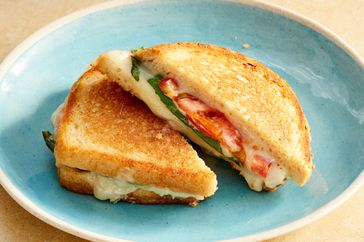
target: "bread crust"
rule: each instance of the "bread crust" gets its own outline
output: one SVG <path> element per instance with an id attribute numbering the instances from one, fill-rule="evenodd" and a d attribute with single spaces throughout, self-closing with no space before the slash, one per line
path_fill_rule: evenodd
<path id="1" fill-rule="evenodd" d="M 144 49 L 134 53 L 134 57 L 140 60 L 149 68 L 161 74 L 175 78 L 183 88 L 211 106 L 225 113 L 230 120 L 242 133 L 246 133 L 255 139 L 260 140 L 273 155 L 278 163 L 287 168 L 294 181 L 301 185 L 305 184 L 309 178 L 313 169 L 310 142 L 310 128 L 295 94 L 286 81 L 263 64 L 242 54 L 214 45 L 195 43 L 173 43 L 171 44 L 164 44 Z"/>
<path id="2" fill-rule="evenodd" d="M 216 175 L 204 163 L 198 156 L 196 152 L 180 134 L 169 127 L 166 122 L 154 116 L 145 104 L 121 89 L 118 84 L 110 80 L 104 75 L 96 70 L 90 69 L 74 84 L 66 101 L 57 130 L 55 153 L 56 163 L 58 167 L 64 166 L 92 171 L 105 176 L 116 177 L 140 184 L 166 188 L 176 192 L 181 192 L 208 197 L 214 194 L 217 187 Z"/>
<path id="3" fill-rule="evenodd" d="M 73 192 L 84 194 L 93 195 L 94 193 L 94 186 L 87 178 L 90 172 L 64 166 L 57 167 L 57 171 L 60 183 L 63 187 Z M 168 195 L 161 196 L 153 192 L 145 190 L 139 189 L 121 197 L 119 201 L 124 201 L 132 203 L 145 204 L 185 204 L 194 207 L 199 204 L 200 201 L 192 197 L 184 198 L 173 197 Z"/>

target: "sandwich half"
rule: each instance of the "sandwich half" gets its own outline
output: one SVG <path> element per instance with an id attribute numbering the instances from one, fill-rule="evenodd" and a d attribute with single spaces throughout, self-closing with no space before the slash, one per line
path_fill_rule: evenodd
<path id="1" fill-rule="evenodd" d="M 194 206 L 204 199 L 213 195 L 217 187 L 216 175 L 208 168 L 188 142 L 178 132 L 174 130 L 164 121 L 155 116 L 144 103 L 123 90 L 117 83 L 109 80 L 107 76 L 96 70 L 90 69 L 75 83 L 65 101 L 52 116 L 52 121 L 54 128 L 54 134 L 43 132 L 49 148 L 54 148 L 54 154 L 60 182 L 63 187 L 75 192 L 94 195 L 98 199 L 114 202 L 121 200 L 134 203 L 149 204 L 187 204 Z"/>
<path id="2" fill-rule="evenodd" d="M 266 190 L 273 191 L 287 180 L 291 179 L 300 185 L 304 185 L 309 179 L 313 168 L 310 146 L 310 133 L 309 126 L 301 107 L 294 93 L 286 81 L 258 61 L 228 49 L 212 45 L 196 43 L 173 43 L 160 45 L 131 52 L 125 51 L 111 51 L 100 56 L 94 64 L 95 68 L 106 74 L 121 85 L 125 89 L 145 102 L 156 115 L 165 120 L 176 130 L 184 134 L 190 139 L 210 153 L 227 161 L 244 177 L 250 188 L 256 191 Z"/>

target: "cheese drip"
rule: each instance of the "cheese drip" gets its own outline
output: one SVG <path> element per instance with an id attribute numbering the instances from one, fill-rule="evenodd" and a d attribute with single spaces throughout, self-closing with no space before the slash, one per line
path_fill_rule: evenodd
<path id="1" fill-rule="evenodd" d="M 160 196 L 165 196 L 169 195 L 173 198 L 185 198 L 192 197 L 198 200 L 203 200 L 204 198 L 203 196 L 191 194 L 180 192 L 176 192 L 166 188 L 162 188 L 153 186 L 143 185 L 129 182 L 125 180 L 119 179 L 103 176 L 99 174 L 94 172 L 90 172 L 87 177 L 88 181 L 93 185 L 94 189 L 94 196 L 101 200 L 109 200 L 112 202 L 116 202 L 120 200 L 124 196 L 135 191 L 139 189 L 149 191 L 154 193 Z"/>

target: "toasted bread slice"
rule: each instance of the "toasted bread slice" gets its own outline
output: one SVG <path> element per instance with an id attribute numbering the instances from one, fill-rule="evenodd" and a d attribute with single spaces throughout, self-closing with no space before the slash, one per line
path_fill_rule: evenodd
<path id="1" fill-rule="evenodd" d="M 106 183 L 105 177 L 115 179 L 130 191 L 119 198 L 110 200 L 123 200 L 144 203 L 183 203 L 196 204 L 196 201 L 201 200 L 214 194 L 217 185 L 216 176 L 198 156 L 196 152 L 179 133 L 175 131 L 164 121 L 153 115 L 146 105 L 126 92 L 115 82 L 108 80 L 107 76 L 91 68 L 74 84 L 64 105 L 55 121 L 56 143 L 54 153 L 62 184 L 70 190 L 87 193 L 99 188 L 94 186 Z M 78 170 L 90 172 L 88 179 L 89 185 L 85 184 L 87 174 Z M 167 198 L 164 194 L 173 194 Z M 129 190 L 132 184 L 134 189 Z"/>
<path id="2" fill-rule="evenodd" d="M 101 55 L 94 66 L 102 72 L 106 73 L 126 90 L 131 92 L 145 102 L 156 115 L 168 121 L 173 127 L 210 152 L 227 160 L 242 173 L 251 188 L 258 191 L 263 189 L 273 190 L 289 177 L 300 185 L 304 185 L 310 177 L 313 167 L 310 146 L 310 133 L 309 126 L 297 98 L 287 82 L 264 65 L 253 59 L 225 48 L 212 45 L 193 43 L 174 43 L 172 44 L 164 44 L 136 51 L 132 56 L 138 60 L 141 69 L 141 80 L 137 80 L 127 71 L 131 64 L 126 61 L 127 53 L 114 51 Z M 155 90 L 145 87 L 142 74 L 147 79 L 156 74 L 178 81 L 178 85 L 184 92 L 197 98 L 214 110 L 218 110 L 223 113 L 232 124 L 242 135 L 244 142 L 245 159 L 240 160 L 241 164 L 234 162 L 223 152 L 217 152 L 198 137 L 168 111 L 158 95 L 151 93 Z M 263 179 L 255 174 L 248 166 L 252 163 L 249 159 L 258 151 L 260 156 L 266 156 L 269 164 L 266 168 L 277 172 Z"/>

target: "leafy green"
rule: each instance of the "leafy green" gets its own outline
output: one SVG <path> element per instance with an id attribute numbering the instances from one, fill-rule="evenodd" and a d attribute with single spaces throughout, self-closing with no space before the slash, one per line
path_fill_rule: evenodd
<path id="1" fill-rule="evenodd" d="M 174 103 L 173 100 L 166 96 L 160 89 L 158 84 L 163 78 L 163 76 L 159 75 L 157 75 L 152 78 L 147 80 L 154 89 L 156 94 L 158 95 L 160 99 L 172 113 L 186 125 L 192 129 L 196 134 L 197 135 L 213 148 L 220 153 L 222 153 L 222 150 L 220 144 L 215 140 L 209 137 L 208 137 L 193 127 L 188 120 L 179 110 Z"/>
<path id="2" fill-rule="evenodd" d="M 141 63 L 140 61 L 133 57 L 132 58 L 132 63 L 131 74 L 137 82 L 138 80 L 139 82 L 140 71 L 139 67 Z"/>
<path id="3" fill-rule="evenodd" d="M 54 138 L 53 134 L 48 131 L 42 131 L 42 134 L 45 142 L 48 148 L 53 152 L 54 152 L 54 150 L 56 142 Z"/>
<path id="4" fill-rule="evenodd" d="M 234 157 L 228 157 L 228 159 L 232 161 L 238 165 L 239 167 L 240 165 L 240 164 L 239 160 Z"/>

